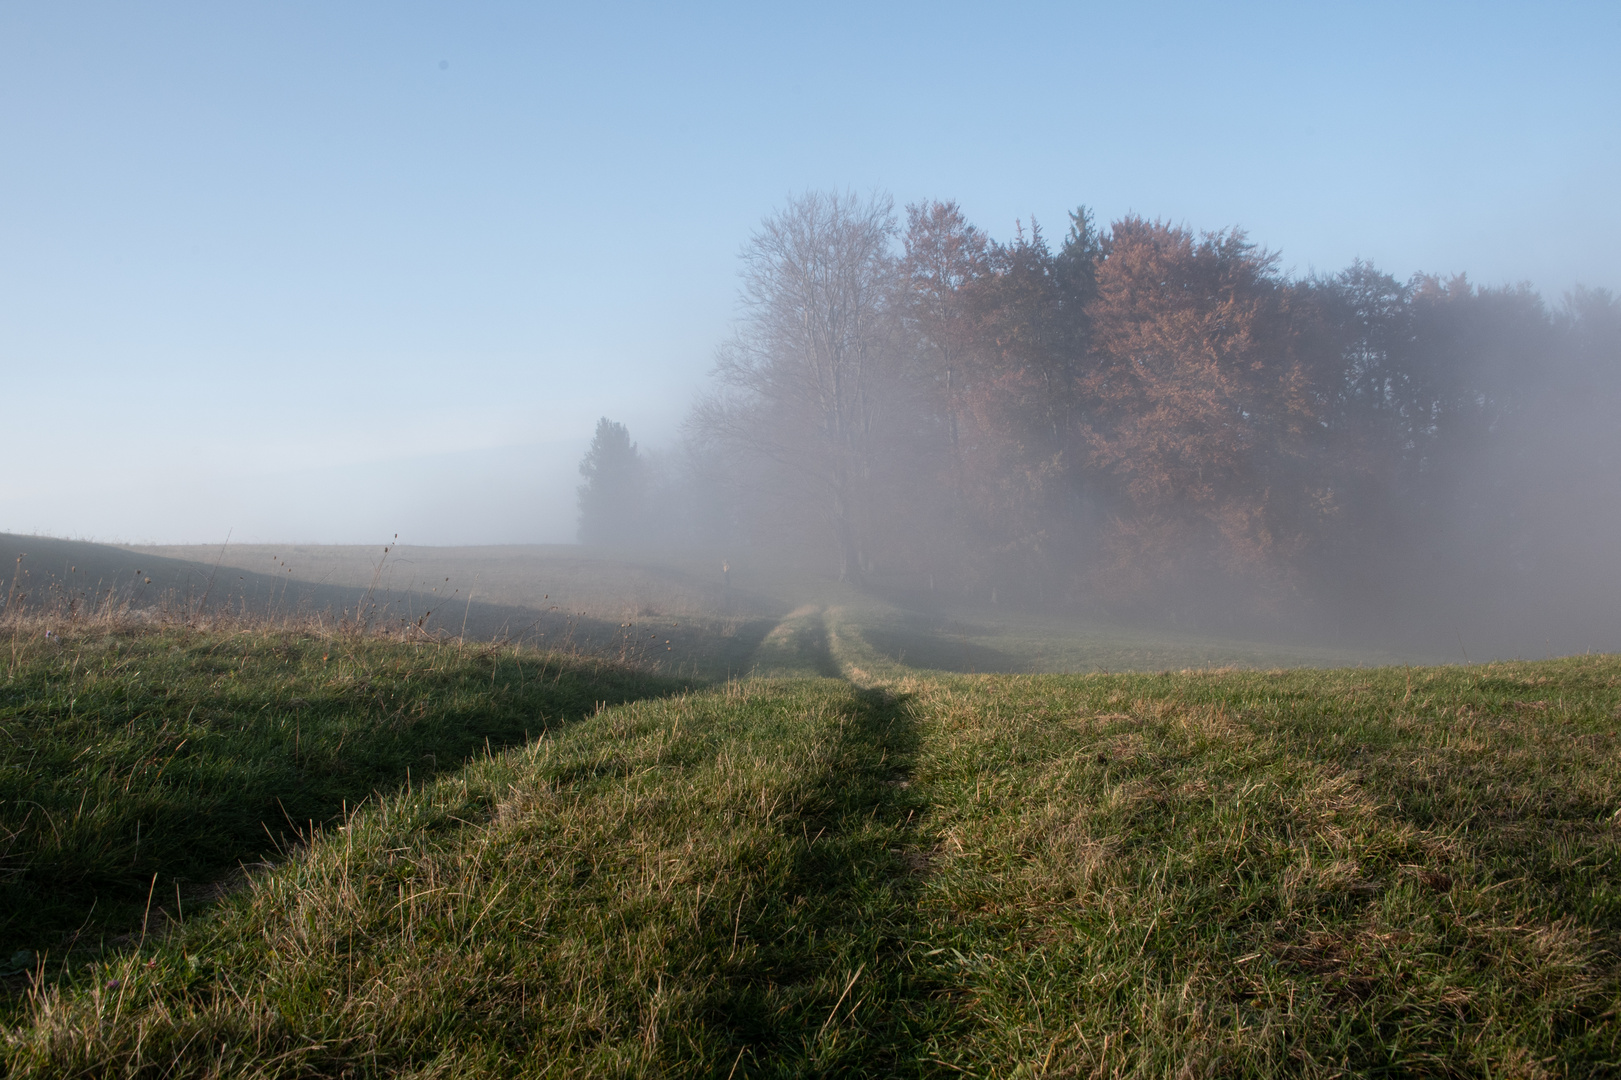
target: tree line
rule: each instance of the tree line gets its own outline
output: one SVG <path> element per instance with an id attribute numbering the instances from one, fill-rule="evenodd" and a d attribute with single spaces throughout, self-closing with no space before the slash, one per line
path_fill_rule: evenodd
<path id="1" fill-rule="evenodd" d="M 693 540 L 778 547 L 868 585 L 1086 604 L 1196 623 L 1373 617 L 1441 601 L 1515 602 L 1516 589 L 1611 588 L 1621 488 L 1621 305 L 1605 290 L 1579 288 L 1551 308 L 1530 286 L 1478 287 L 1463 276 L 1397 278 L 1361 261 L 1334 275 L 1289 276 L 1239 229 L 1206 232 L 1130 215 L 1101 229 L 1082 207 L 1056 244 L 1033 222 L 1006 241 L 994 240 L 948 201 L 913 204 L 897 215 L 889 198 L 810 192 L 766 219 L 744 248 L 737 332 L 718 352 L 714 389 L 693 408 L 679 471 L 666 470 L 660 514 L 681 505 Z M 589 509 L 591 477 L 582 491 L 582 538 L 607 519 Z"/>

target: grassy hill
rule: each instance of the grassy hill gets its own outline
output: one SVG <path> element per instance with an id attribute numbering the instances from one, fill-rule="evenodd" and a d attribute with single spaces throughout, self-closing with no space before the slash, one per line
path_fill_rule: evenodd
<path id="1" fill-rule="evenodd" d="M 744 587 L 723 590 L 717 563 L 710 582 L 694 566 L 627 561 L 568 547 L 443 548 L 265 545 L 134 547 L 0 534 L 0 563 L 12 576 L 0 585 L 0 599 L 20 600 L 22 609 L 50 611 L 63 622 L 94 615 L 181 620 L 224 614 L 337 626 L 346 624 L 480 640 L 527 644 L 559 652 L 610 659 L 678 677 L 721 678 L 747 670 L 758 643 L 789 605 L 775 596 Z"/>
<path id="2" fill-rule="evenodd" d="M 748 613 L 698 608 L 667 617 L 764 622 L 745 677 L 691 678 L 527 646 L 236 620 L 56 623 L 12 615 L 0 699 L 0 869 L 8 1076 L 1012 1075 L 1599 1075 L 1621 1071 L 1621 657 L 1437 667 L 1210 667 L 1268 658 L 1251 644 L 1074 630 L 1071 643 L 993 611 L 926 611 L 811 587 Z M 1030 668 L 1034 648 L 1089 661 L 1086 673 L 986 674 L 977 646 Z"/>

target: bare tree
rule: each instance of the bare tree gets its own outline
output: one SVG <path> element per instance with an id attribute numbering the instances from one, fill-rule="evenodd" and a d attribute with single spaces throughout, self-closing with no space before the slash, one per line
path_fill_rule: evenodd
<path id="1" fill-rule="evenodd" d="M 765 220 L 743 251 L 742 317 L 733 338 L 719 353 L 716 370 L 723 391 L 699 409 L 698 423 L 791 471 L 814 493 L 837 546 L 841 580 L 860 574 L 866 561 L 864 520 L 875 451 L 874 435 L 886 372 L 890 279 L 895 265 L 890 248 L 897 228 L 889 197 L 811 192 L 791 200 L 783 210 Z"/>

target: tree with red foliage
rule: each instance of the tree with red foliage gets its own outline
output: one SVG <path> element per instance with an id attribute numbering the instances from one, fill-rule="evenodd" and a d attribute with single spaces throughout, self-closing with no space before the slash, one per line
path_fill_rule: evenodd
<path id="1" fill-rule="evenodd" d="M 1296 353 L 1290 291 L 1276 274 L 1274 257 L 1253 247 L 1239 231 L 1194 235 L 1192 231 L 1134 217 L 1117 222 L 1097 271 L 1097 295 L 1090 307 L 1094 367 L 1080 381 L 1089 404 L 1085 435 L 1091 467 L 1101 473 L 1114 500 L 1107 559 L 1096 578 L 1107 595 L 1143 596 L 1155 585 L 1172 585 L 1197 564 L 1239 577 L 1276 583 L 1287 580 L 1292 557 L 1306 538 L 1305 516 L 1322 509 L 1323 492 L 1311 490 L 1301 468 L 1315 421 L 1306 372 Z"/>

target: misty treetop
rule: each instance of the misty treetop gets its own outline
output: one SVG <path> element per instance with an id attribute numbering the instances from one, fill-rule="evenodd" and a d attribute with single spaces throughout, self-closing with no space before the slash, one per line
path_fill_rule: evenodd
<path id="1" fill-rule="evenodd" d="M 847 579 L 1079 602 L 1194 621 L 1320 617 L 1338 622 L 1466 598 L 1476 614 L 1559 603 L 1560 620 L 1587 618 L 1621 596 L 1614 555 L 1621 501 L 1621 307 L 1606 291 L 1578 289 L 1553 310 L 1529 287 L 1478 288 L 1463 276 L 1397 279 L 1361 261 L 1333 276 L 1291 277 L 1237 228 L 1207 232 L 1131 215 L 1101 229 L 1083 207 L 1056 248 L 1034 222 L 996 242 L 947 201 L 912 205 L 899 217 L 888 197 L 813 193 L 789 200 L 746 243 L 737 332 L 719 351 L 714 387 L 689 418 L 683 505 L 696 506 L 694 534 L 733 543 L 788 544 Z M 610 454 L 634 461 L 627 434 L 604 420 L 588 461 L 593 492 Z M 582 488 L 582 540 L 591 514 Z"/>

